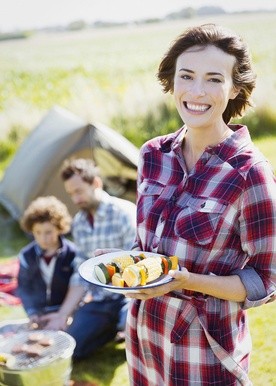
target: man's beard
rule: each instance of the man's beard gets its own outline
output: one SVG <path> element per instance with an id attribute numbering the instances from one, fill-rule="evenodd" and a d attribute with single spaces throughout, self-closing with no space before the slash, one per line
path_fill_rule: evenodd
<path id="1" fill-rule="evenodd" d="M 80 205 L 79 204 L 79 208 L 89 213 L 89 212 L 94 211 L 95 211 L 96 207 L 97 209 L 98 204 L 96 203 L 84 203 Z"/>

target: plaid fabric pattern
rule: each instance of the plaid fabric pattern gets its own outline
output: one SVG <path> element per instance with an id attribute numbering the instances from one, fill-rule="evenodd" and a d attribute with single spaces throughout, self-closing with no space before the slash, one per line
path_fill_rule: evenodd
<path id="1" fill-rule="evenodd" d="M 98 209 L 94 216 L 93 228 L 90 224 L 86 211 L 79 211 L 74 218 L 72 230 L 73 238 L 78 248 L 78 252 L 75 261 L 75 265 L 76 271 L 72 277 L 70 283 L 72 285 L 85 284 L 80 276 L 77 269 L 82 262 L 89 258 L 93 258 L 95 249 L 113 248 L 117 248 L 125 250 L 130 250 L 135 238 L 136 222 L 136 206 L 131 202 L 110 196 L 104 191 L 102 200 Z M 99 301 L 105 298 L 118 297 L 110 292 L 92 285 L 90 287 L 93 293 L 93 299 Z"/>
<path id="2" fill-rule="evenodd" d="M 176 292 L 146 301 L 133 301 L 128 317 L 127 336 L 127 355 L 131 385 L 142 386 L 180 386 L 211 385 L 217 386 L 252 385 L 247 375 L 251 342 L 247 324 L 246 308 L 263 304 L 271 300 L 275 292 L 276 222 L 276 187 L 275 178 L 268 163 L 253 145 L 246 127 L 230 125 L 235 132 L 218 146 L 206 148 L 189 176 L 186 170 L 181 148 L 185 132 L 184 128 L 173 134 L 154 139 L 145 144 L 141 150 L 138 178 L 137 220 L 138 226 L 136 248 L 147 251 L 154 251 L 162 254 L 179 256 L 180 265 L 195 273 L 225 276 L 233 274 L 239 275 L 246 288 L 248 296 L 244 304 L 222 300 L 190 291 Z"/>

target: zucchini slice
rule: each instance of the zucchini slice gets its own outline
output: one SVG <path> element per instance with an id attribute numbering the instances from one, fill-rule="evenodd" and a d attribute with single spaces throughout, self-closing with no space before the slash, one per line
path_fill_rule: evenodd
<path id="1" fill-rule="evenodd" d="M 100 265 L 95 265 L 94 270 L 95 274 L 97 278 L 101 283 L 105 284 L 109 283 L 111 279 L 107 268 L 103 263 L 98 264 Z"/>

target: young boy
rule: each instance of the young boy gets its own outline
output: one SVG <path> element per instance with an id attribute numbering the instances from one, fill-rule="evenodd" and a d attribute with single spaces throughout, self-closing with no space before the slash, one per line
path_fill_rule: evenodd
<path id="1" fill-rule="evenodd" d="M 68 290 L 70 278 L 73 273 L 73 261 L 75 256 L 76 250 L 75 244 L 63 236 L 68 233 L 70 229 L 72 219 L 65 205 L 54 196 L 48 196 L 46 197 L 40 197 L 34 200 L 25 211 L 21 220 L 20 224 L 23 230 L 33 235 L 34 240 L 22 249 L 19 254 L 20 265 L 18 279 L 18 295 L 21 299 L 24 308 L 31 322 L 40 324 L 40 317 L 49 312 L 57 311 L 65 299 Z"/>

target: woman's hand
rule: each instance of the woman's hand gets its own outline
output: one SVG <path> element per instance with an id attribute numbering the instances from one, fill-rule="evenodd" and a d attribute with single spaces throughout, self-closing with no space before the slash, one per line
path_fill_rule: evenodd
<path id="1" fill-rule="evenodd" d="M 110 253 L 113 252 L 117 252 L 121 250 L 122 249 L 114 248 L 113 249 L 111 248 L 107 249 L 97 249 L 94 251 L 94 255 L 97 256 L 104 254 Z"/>
<path id="2" fill-rule="evenodd" d="M 180 291 L 185 288 L 185 284 L 188 282 L 190 274 L 186 268 L 182 268 L 181 270 L 170 270 L 168 274 L 174 279 L 167 283 L 160 286 L 149 288 L 142 289 L 137 292 L 130 292 L 132 291 L 126 293 L 126 297 L 138 299 L 143 300 L 147 300 L 156 297 L 162 296 L 172 291 Z"/>
<path id="3" fill-rule="evenodd" d="M 162 296 L 167 293 L 173 291 L 180 291 L 184 289 L 194 291 L 220 299 L 242 303 L 246 298 L 246 290 L 241 280 L 238 275 L 221 276 L 204 274 L 197 274 L 190 272 L 185 268 L 182 268 L 181 271 L 174 270 L 169 271 L 169 275 L 175 279 L 168 283 L 156 287 L 143 289 L 136 293 L 127 292 L 126 297 L 146 300 L 155 297 Z"/>

